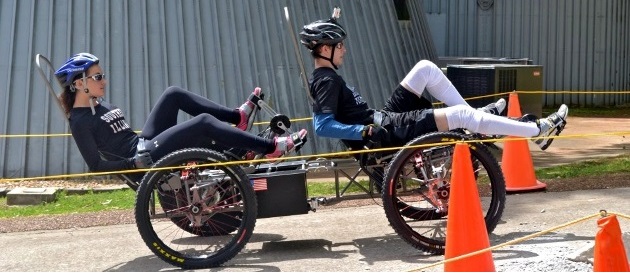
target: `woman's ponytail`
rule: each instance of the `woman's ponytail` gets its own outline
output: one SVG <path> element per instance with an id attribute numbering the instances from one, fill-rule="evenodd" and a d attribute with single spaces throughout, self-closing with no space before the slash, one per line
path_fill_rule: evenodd
<path id="1" fill-rule="evenodd" d="M 70 90 L 70 86 L 66 86 L 63 91 L 59 96 L 63 110 L 66 116 L 69 117 L 70 111 L 73 107 L 75 101 L 76 93 Z"/>

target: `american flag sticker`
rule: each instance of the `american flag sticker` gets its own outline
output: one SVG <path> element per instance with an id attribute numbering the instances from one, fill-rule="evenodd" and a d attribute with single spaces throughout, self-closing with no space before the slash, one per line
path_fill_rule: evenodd
<path id="1" fill-rule="evenodd" d="M 260 179 L 251 179 L 250 181 L 252 184 L 254 191 L 265 191 L 268 189 L 267 186 L 267 179 L 262 178 Z"/>

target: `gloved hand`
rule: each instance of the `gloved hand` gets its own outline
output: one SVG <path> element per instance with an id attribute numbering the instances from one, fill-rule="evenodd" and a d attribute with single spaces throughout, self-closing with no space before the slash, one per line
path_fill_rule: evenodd
<path id="1" fill-rule="evenodd" d="M 372 118 L 372 124 L 376 126 L 384 127 L 390 124 L 391 121 L 389 115 L 385 112 L 376 110 L 371 116 Z"/>
<path id="2" fill-rule="evenodd" d="M 145 169 L 151 167 L 153 164 L 153 162 L 149 152 L 143 151 L 145 152 L 140 152 L 133 157 L 133 161 L 137 169 Z"/>
<path id="3" fill-rule="evenodd" d="M 376 144 L 380 144 L 384 142 L 389 142 L 389 134 L 387 130 L 383 127 L 372 124 L 364 126 L 364 127 L 362 131 L 362 137 L 363 139 Z"/>

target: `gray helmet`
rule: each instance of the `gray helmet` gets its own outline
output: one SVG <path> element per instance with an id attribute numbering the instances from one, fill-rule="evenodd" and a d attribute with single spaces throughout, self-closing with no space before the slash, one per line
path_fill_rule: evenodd
<path id="1" fill-rule="evenodd" d="M 320 20 L 316 21 L 304 26 L 302 31 L 300 33 L 300 39 L 302 44 L 306 46 L 310 51 L 316 48 L 320 45 L 334 45 L 344 40 L 347 36 L 346 32 L 341 25 L 340 25 L 333 19 L 328 20 Z"/>

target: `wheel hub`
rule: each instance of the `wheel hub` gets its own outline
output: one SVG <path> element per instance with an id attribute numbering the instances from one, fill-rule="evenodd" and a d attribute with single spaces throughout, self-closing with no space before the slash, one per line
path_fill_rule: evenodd
<path id="1" fill-rule="evenodd" d="M 199 205 L 200 204 L 196 204 L 196 205 L 191 206 L 190 211 L 192 214 L 197 215 L 201 212 L 201 209 Z"/>
<path id="2" fill-rule="evenodd" d="M 447 202 L 450 195 L 450 187 L 446 186 L 442 186 L 444 187 L 440 187 L 436 192 L 438 198 Z"/>
<path id="3" fill-rule="evenodd" d="M 438 212 L 446 212 L 448 208 L 448 201 L 450 194 L 450 187 L 446 183 L 440 179 L 436 179 L 429 183 L 428 191 L 425 196 L 431 204 L 433 204 Z"/>

